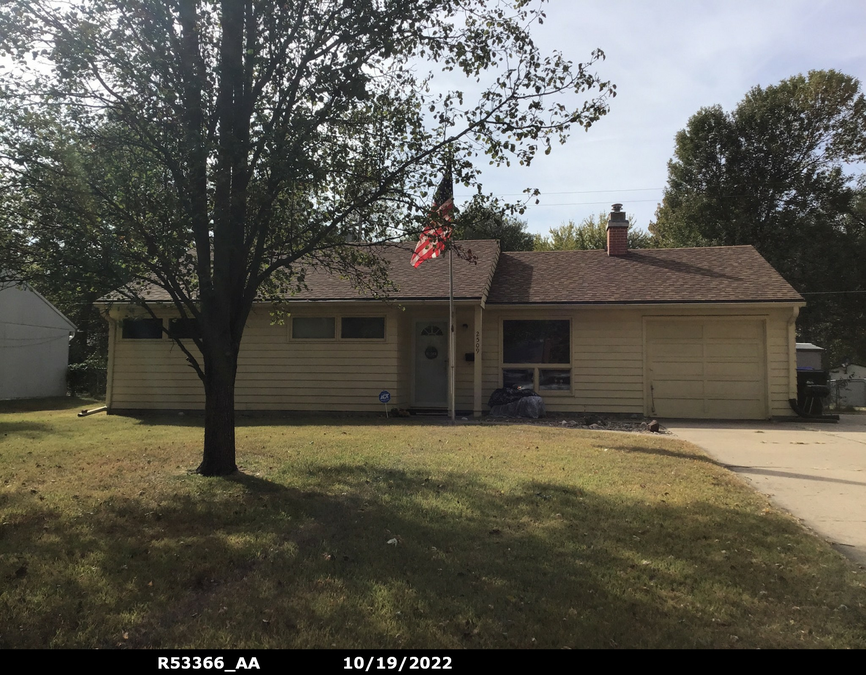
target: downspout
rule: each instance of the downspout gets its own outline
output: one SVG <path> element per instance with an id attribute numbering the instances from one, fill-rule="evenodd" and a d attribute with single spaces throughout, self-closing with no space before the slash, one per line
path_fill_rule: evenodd
<path id="1" fill-rule="evenodd" d="M 792 308 L 792 314 L 788 321 L 789 368 L 789 404 L 792 410 L 800 417 L 807 417 L 804 411 L 800 409 L 797 398 L 796 346 L 796 341 L 795 324 L 799 314 L 799 307 L 796 306 Z M 790 354 L 793 347 L 793 356 Z"/>

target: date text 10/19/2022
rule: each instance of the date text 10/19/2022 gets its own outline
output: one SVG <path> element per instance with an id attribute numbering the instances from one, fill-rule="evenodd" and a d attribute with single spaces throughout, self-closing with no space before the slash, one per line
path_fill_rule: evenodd
<path id="1" fill-rule="evenodd" d="M 400 673 L 404 670 L 452 670 L 451 657 L 405 656 L 401 658 L 393 657 L 367 657 L 357 656 L 344 658 L 344 670 L 361 670 L 365 671 L 376 670 L 396 670 Z"/>

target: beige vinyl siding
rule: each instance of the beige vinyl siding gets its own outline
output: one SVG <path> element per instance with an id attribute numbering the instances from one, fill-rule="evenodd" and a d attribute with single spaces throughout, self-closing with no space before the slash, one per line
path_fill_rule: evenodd
<path id="1" fill-rule="evenodd" d="M 789 399 L 796 398 L 796 359 L 795 336 L 793 328 L 789 331 L 789 323 L 793 321 L 792 310 L 788 308 L 773 311 L 767 314 L 768 368 L 769 377 L 770 415 L 776 417 L 790 417 L 794 414 L 789 404 Z"/>
<path id="2" fill-rule="evenodd" d="M 512 310 L 487 307 L 484 326 L 484 397 L 485 403 L 494 389 L 501 386 L 501 333 L 502 321 L 511 319 L 542 320 L 568 319 L 571 323 L 571 392 L 539 392 L 544 398 L 546 409 L 551 412 L 590 412 L 643 413 L 642 336 L 641 314 L 632 310 L 588 309 L 566 310 Z"/>
<path id="3" fill-rule="evenodd" d="M 110 408 L 113 392 L 113 384 L 115 368 L 116 350 L 115 344 L 117 336 L 117 321 L 113 320 L 107 311 L 103 316 L 108 322 L 108 351 L 106 381 L 106 403 Z"/>
<path id="4" fill-rule="evenodd" d="M 352 316 L 386 317 L 384 339 L 343 339 L 297 340 L 289 338 L 289 316 L 285 326 L 271 326 L 268 313 L 260 310 L 248 324 L 242 344 L 236 393 L 239 410 L 381 411 L 383 406 L 377 399 L 383 388 L 391 393 L 393 406 L 405 395 L 398 383 L 399 364 L 398 326 L 394 309 L 384 305 L 365 305 L 360 307 L 324 306 L 291 308 L 292 316 L 336 316 L 336 333 L 340 332 L 340 317 Z"/>
<path id="5" fill-rule="evenodd" d="M 488 400 L 493 391 L 501 386 L 501 367 L 500 363 L 501 341 L 501 313 L 494 309 L 490 309 L 489 305 L 484 314 L 482 340 L 482 396 L 483 410 L 489 411 Z"/>
<path id="6" fill-rule="evenodd" d="M 414 359 L 412 333 L 414 329 L 414 321 L 409 312 L 401 311 L 393 322 L 397 325 L 398 337 L 397 348 L 398 352 L 397 367 L 397 380 L 400 384 L 401 396 L 396 399 L 392 398 L 389 407 L 396 407 L 400 409 L 408 409 L 412 403 L 413 369 Z"/>
<path id="7" fill-rule="evenodd" d="M 787 400 L 793 396 L 794 343 L 790 326 L 793 307 L 705 306 L 512 308 L 490 305 L 484 311 L 481 358 L 482 400 L 485 411 L 490 394 L 501 385 L 501 331 L 503 319 L 568 319 L 571 327 L 571 391 L 541 392 L 549 412 L 582 412 L 652 414 L 645 373 L 647 353 L 646 323 L 665 316 L 699 326 L 703 321 L 761 321 L 766 336 L 764 360 L 765 406 L 770 416 L 792 416 Z M 414 389 L 414 338 L 416 321 L 447 321 L 447 305 L 428 303 L 402 307 L 381 303 L 321 303 L 290 307 L 293 316 L 334 316 L 338 325 L 340 316 L 385 316 L 385 340 L 291 340 L 288 325 L 274 325 L 267 309 L 259 308 L 252 314 L 241 347 L 236 396 L 238 410 L 286 410 L 382 412 L 377 393 L 386 388 L 392 397 L 389 407 L 411 408 Z M 203 387 L 179 348 L 169 340 L 124 340 L 116 323 L 110 336 L 109 373 L 109 406 L 113 409 L 203 409 Z M 465 354 L 474 352 L 474 307 L 457 306 L 456 406 L 460 411 L 473 409 L 474 364 L 465 360 Z M 118 321 L 123 315 L 115 309 L 112 317 Z"/>
<path id="8" fill-rule="evenodd" d="M 474 353 L 474 307 L 461 307 L 457 309 L 455 322 L 456 336 L 455 405 L 457 410 L 468 411 L 473 410 L 474 380 L 474 363 L 466 360 L 466 353 Z"/>
<path id="9" fill-rule="evenodd" d="M 642 326 L 640 314 L 634 311 L 610 310 L 584 310 L 576 314 L 572 322 L 572 343 L 573 347 L 572 384 L 575 403 L 582 412 L 643 413 L 643 363 Z M 558 402 L 554 410 L 565 410 L 566 402 Z"/>
<path id="10" fill-rule="evenodd" d="M 358 306 L 320 306 L 291 309 L 297 316 L 385 316 L 385 339 L 293 340 L 289 338 L 288 316 L 285 325 L 273 324 L 268 310 L 260 309 L 250 316 L 241 345 L 235 394 L 237 410 L 289 410 L 379 412 L 384 408 L 378 400 L 378 393 L 386 388 L 392 395 L 391 406 L 406 407 L 407 386 L 400 374 L 406 372 L 400 362 L 398 309 L 378 304 Z M 187 364 L 181 350 L 170 340 L 132 340 L 116 339 L 113 363 L 113 383 L 110 407 L 114 409 L 201 409 L 205 405 L 201 381 Z"/>
<path id="11" fill-rule="evenodd" d="M 149 409 L 195 409 L 203 407 L 204 397 L 201 382 L 191 367 L 187 364 L 185 356 L 178 347 L 168 340 L 137 340 L 123 339 L 119 325 L 115 330 L 111 393 L 109 401 L 110 408 Z"/>
<path id="12" fill-rule="evenodd" d="M 501 385 L 501 328 L 503 319 L 571 319 L 571 357 L 572 389 L 569 393 L 539 392 L 544 396 L 546 409 L 551 412 L 582 412 L 652 414 L 645 379 L 644 361 L 646 356 L 644 321 L 668 316 L 698 326 L 711 317 L 732 326 L 738 321 L 766 326 L 766 341 L 761 337 L 760 347 L 765 350 L 760 363 L 764 391 L 762 403 L 765 416 L 789 416 L 793 414 L 787 402 L 791 386 L 789 372 L 794 347 L 789 342 L 788 324 L 792 311 L 790 306 L 777 309 L 708 305 L 691 307 L 637 307 L 629 308 L 591 307 L 568 309 L 553 308 L 542 310 L 489 306 L 485 313 L 483 349 L 483 396 L 485 404 L 493 390 Z"/>

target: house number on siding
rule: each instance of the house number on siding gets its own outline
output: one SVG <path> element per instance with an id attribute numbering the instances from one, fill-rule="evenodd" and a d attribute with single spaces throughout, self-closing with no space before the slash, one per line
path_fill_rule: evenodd
<path id="1" fill-rule="evenodd" d="M 476 331 L 475 342 L 475 353 L 478 354 L 480 353 L 480 331 Z"/>

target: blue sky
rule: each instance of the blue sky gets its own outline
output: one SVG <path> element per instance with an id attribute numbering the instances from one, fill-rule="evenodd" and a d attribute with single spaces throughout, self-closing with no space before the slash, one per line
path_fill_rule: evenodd
<path id="1" fill-rule="evenodd" d="M 520 166 L 484 171 L 484 190 L 501 196 L 520 192 L 526 187 L 539 187 L 544 195 L 540 205 L 531 205 L 524 216 L 531 231 L 546 234 L 551 227 L 610 209 L 612 202 L 622 202 L 637 226 L 645 228 L 652 218 L 667 179 L 667 163 L 673 153 L 675 135 L 701 107 L 718 104 L 731 111 L 753 85 L 767 86 L 808 70 L 835 69 L 866 82 L 866 3 L 862 0 L 803 1 L 737 0 L 652 0 L 551 0 L 546 7 L 547 21 L 535 31 L 540 43 L 549 49 L 559 49 L 574 62 L 585 61 L 593 49 L 602 48 L 607 58 L 596 68 L 599 75 L 618 85 L 610 113 L 587 131 L 576 130 L 565 146 L 555 146 L 550 156 L 540 156 L 528 169 Z M 458 207 L 468 190 L 457 185 L 455 192 Z"/>

